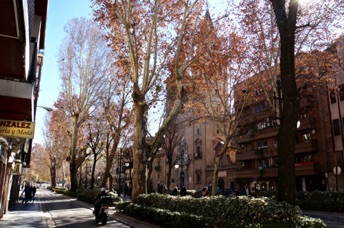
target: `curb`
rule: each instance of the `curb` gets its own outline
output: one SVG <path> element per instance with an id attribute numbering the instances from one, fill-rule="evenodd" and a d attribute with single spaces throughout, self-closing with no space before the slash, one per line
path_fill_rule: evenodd
<path id="1" fill-rule="evenodd" d="M 108 216 L 124 224 L 134 228 L 160 228 L 160 227 L 141 220 L 138 220 L 134 218 L 123 214 L 119 212 L 116 212 Z"/>
<path id="2" fill-rule="evenodd" d="M 43 227 L 44 228 L 54 228 L 56 227 L 55 223 L 52 218 L 50 213 L 47 209 L 45 202 L 42 202 L 40 198 L 41 197 L 36 197 L 38 198 L 39 206 L 40 209 L 43 213 L 43 218 L 42 216 L 43 223 L 42 221 Z"/>

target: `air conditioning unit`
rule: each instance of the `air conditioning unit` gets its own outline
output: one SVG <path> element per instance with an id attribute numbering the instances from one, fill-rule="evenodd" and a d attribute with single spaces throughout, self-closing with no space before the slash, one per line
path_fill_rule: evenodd
<path id="1" fill-rule="evenodd" d="M 240 167 L 243 167 L 245 165 L 244 162 L 239 162 Z"/>

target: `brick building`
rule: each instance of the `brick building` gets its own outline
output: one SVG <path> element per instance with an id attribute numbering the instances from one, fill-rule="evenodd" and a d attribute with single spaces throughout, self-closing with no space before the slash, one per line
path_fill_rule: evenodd
<path id="1" fill-rule="evenodd" d="M 343 65 L 339 65 L 344 61 L 343 42 L 339 39 L 335 47 L 332 69 L 336 69 L 336 73 L 332 70 L 327 72 L 327 79 L 319 83 L 319 74 L 302 74 L 298 75 L 297 81 L 301 96 L 301 109 L 297 129 L 295 151 L 296 191 L 312 191 L 316 190 L 325 191 L 344 191 L 344 174 L 334 175 L 343 169 L 344 129 L 344 82 Z M 257 195 L 263 191 L 276 191 L 278 187 L 277 177 L 278 173 L 278 167 L 277 136 L 279 128 L 278 116 L 280 99 L 283 99 L 283 94 L 278 94 L 277 81 L 272 82 L 263 89 L 261 83 L 263 74 L 253 76 L 235 86 L 236 94 L 244 92 L 251 92 L 254 99 L 250 99 L 243 109 L 244 115 L 242 123 L 238 128 L 235 138 L 236 146 L 236 153 L 228 149 L 228 153 L 223 156 L 220 168 L 218 183 L 220 189 L 238 189 L 245 184 L 249 184 L 252 192 Z M 190 115 L 184 121 L 179 130 L 184 138 L 176 152 L 177 156 L 188 162 L 174 167 L 172 171 L 173 184 L 180 188 L 183 184 L 189 189 L 200 189 L 211 184 L 214 167 L 214 152 L 221 143 L 222 137 L 214 122 L 207 117 Z M 153 167 L 160 167 L 153 170 L 152 179 L 153 190 L 157 185 L 166 183 L 166 159 L 162 150 L 154 161 Z M 237 107 L 241 107 L 240 100 L 237 95 L 234 99 Z"/>

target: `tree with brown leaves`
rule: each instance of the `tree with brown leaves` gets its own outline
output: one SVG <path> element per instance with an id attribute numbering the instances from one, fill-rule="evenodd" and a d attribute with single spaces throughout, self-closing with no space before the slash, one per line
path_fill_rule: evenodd
<path id="1" fill-rule="evenodd" d="M 79 133 L 79 129 L 82 125 L 89 117 L 99 104 L 101 94 L 105 85 L 105 79 L 110 75 L 111 61 L 111 54 L 104 39 L 103 34 L 98 25 L 90 20 L 82 18 L 80 19 L 73 19 L 66 25 L 65 30 L 67 34 L 59 50 L 59 67 L 62 84 L 62 94 L 61 98 L 65 99 L 66 111 L 71 124 L 69 158 L 71 186 L 71 191 L 74 192 L 77 188 L 77 171 L 82 163 L 80 159 L 87 149 L 87 145 L 82 145 L 78 146 Z"/>
<path id="2" fill-rule="evenodd" d="M 124 1 L 94 0 L 95 6 L 95 13 L 97 20 L 103 24 L 108 32 L 108 38 L 117 58 L 130 66 L 127 77 L 132 81 L 132 95 L 134 107 L 134 133 L 133 156 L 133 186 L 132 197 L 134 201 L 140 193 L 144 192 L 146 163 L 155 151 L 160 147 L 164 134 L 181 109 L 186 98 L 182 83 L 183 75 L 189 67 L 201 54 L 203 35 L 198 33 L 199 11 L 201 13 L 202 1 L 179 0 L 175 1 Z M 175 86 L 175 99 L 171 101 L 170 109 L 154 137 L 148 137 L 148 113 L 158 98 L 163 95 L 163 86 L 161 82 L 170 75 Z M 172 66 L 173 72 L 168 71 Z"/>
<path id="3" fill-rule="evenodd" d="M 192 76 L 187 78 L 187 92 L 189 96 L 189 102 L 186 106 L 186 109 L 192 110 L 192 115 L 202 117 L 202 119 L 209 119 L 214 126 L 219 130 L 219 137 L 216 139 L 217 143 L 214 149 L 215 154 L 213 166 L 212 191 L 212 195 L 216 194 L 219 170 L 221 161 L 223 156 L 232 152 L 233 142 L 233 138 L 236 134 L 236 130 L 242 121 L 242 111 L 245 104 L 246 97 L 246 93 L 235 94 L 235 85 L 247 78 L 247 48 L 239 34 L 238 30 L 230 17 L 226 17 L 213 23 L 209 23 L 202 29 L 207 30 L 211 24 L 212 32 L 208 38 L 210 44 L 207 48 L 203 56 L 196 61 L 192 68 Z M 242 100 L 240 104 L 243 107 L 237 107 L 234 110 L 234 96 Z M 210 15 L 207 19 L 211 21 Z"/>
<path id="4" fill-rule="evenodd" d="M 114 63 L 115 67 L 111 76 L 107 80 L 107 87 L 105 88 L 101 97 L 101 108 L 103 115 L 107 133 L 104 143 L 105 147 L 104 152 L 105 152 L 106 166 L 104 172 L 104 176 L 102 180 L 102 185 L 111 189 L 113 185 L 113 178 L 112 174 L 113 166 L 116 156 L 119 157 L 120 149 L 128 146 L 132 140 L 132 122 L 133 112 L 131 108 L 130 97 L 130 85 L 129 80 L 125 77 L 128 73 L 128 65 L 119 60 L 116 59 Z"/>
<path id="5" fill-rule="evenodd" d="M 55 102 L 54 106 L 55 108 L 50 112 L 45 121 L 45 126 L 47 127 L 43 130 L 44 136 L 44 149 L 46 154 L 47 152 L 49 159 L 49 166 L 51 174 L 51 184 L 55 187 L 57 179 L 57 171 L 61 168 L 61 177 L 63 181 L 66 173 L 65 169 L 66 165 L 65 164 L 69 149 L 69 134 L 66 129 L 68 129 L 69 125 L 67 117 L 65 111 L 65 103 L 60 99 Z"/>
<path id="6" fill-rule="evenodd" d="M 51 177 L 49 174 L 49 159 L 48 154 L 45 150 L 44 146 L 40 144 L 35 144 L 32 149 L 31 162 L 32 160 L 29 171 L 29 176 L 24 177 L 26 180 L 30 180 L 34 182 L 37 181 L 47 181 L 51 179 Z"/>

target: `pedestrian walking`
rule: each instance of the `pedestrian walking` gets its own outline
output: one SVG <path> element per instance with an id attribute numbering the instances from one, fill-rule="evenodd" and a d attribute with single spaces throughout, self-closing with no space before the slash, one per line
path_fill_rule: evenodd
<path id="1" fill-rule="evenodd" d="M 33 202 L 35 197 L 35 196 L 37 188 L 36 190 L 36 186 L 32 186 L 31 190 L 32 200 Z"/>
<path id="2" fill-rule="evenodd" d="M 241 188 L 240 193 L 240 195 L 249 196 L 251 196 L 251 192 L 249 187 L 248 184 L 246 184 Z"/>
<path id="3" fill-rule="evenodd" d="M 21 195 L 25 194 L 24 195 L 24 197 L 22 201 L 22 204 L 24 204 L 24 201 L 26 206 L 27 204 L 30 199 L 31 195 L 31 191 L 30 186 L 26 183 L 23 191 Z"/>

